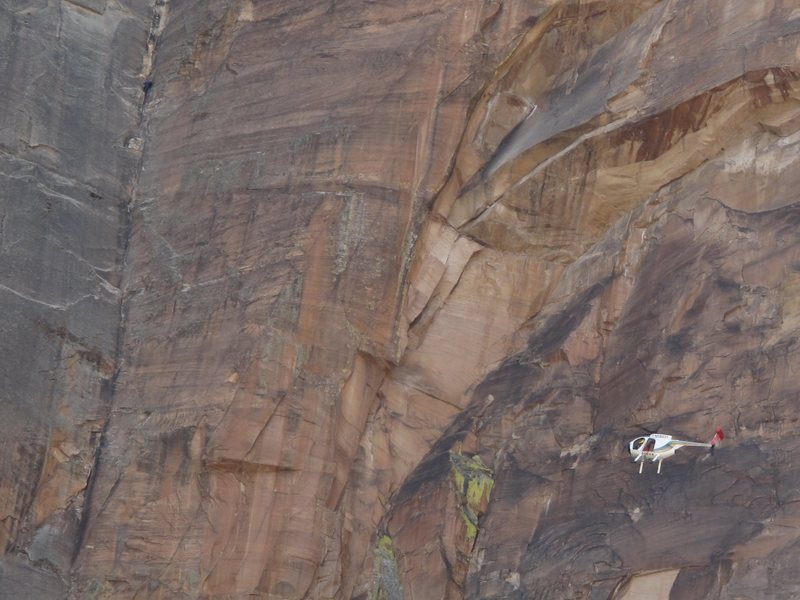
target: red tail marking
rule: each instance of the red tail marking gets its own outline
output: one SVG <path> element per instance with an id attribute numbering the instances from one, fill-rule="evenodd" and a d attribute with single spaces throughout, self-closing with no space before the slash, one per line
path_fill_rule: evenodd
<path id="1" fill-rule="evenodd" d="M 721 428 L 717 428 L 715 436 L 712 439 L 710 443 L 712 447 L 724 439 L 724 434 Z"/>

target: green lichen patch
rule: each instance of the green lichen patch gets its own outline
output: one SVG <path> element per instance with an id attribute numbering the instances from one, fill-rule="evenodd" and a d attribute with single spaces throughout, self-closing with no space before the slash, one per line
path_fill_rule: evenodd
<path id="1" fill-rule="evenodd" d="M 461 514 L 466 526 L 467 534 L 467 540 L 471 541 L 477 537 L 478 527 L 478 516 L 467 506 L 461 506 Z"/>
<path id="2" fill-rule="evenodd" d="M 379 538 L 377 546 L 377 552 L 382 555 L 392 560 L 396 560 L 396 558 L 393 543 L 391 537 L 387 535 L 384 535 Z"/>
<path id="3" fill-rule="evenodd" d="M 371 600 L 403 600 L 403 594 L 400 579 L 396 552 L 392 538 L 384 534 L 378 538 L 375 550 L 374 582 Z"/>
<path id="4" fill-rule="evenodd" d="M 485 509 L 490 499 L 494 483 L 492 470 L 487 466 L 478 455 L 472 456 L 467 456 L 460 453 L 451 451 L 450 458 L 457 497 L 460 505 L 462 517 L 467 529 L 467 540 L 474 540 L 477 535 L 478 527 L 478 519 Z"/>

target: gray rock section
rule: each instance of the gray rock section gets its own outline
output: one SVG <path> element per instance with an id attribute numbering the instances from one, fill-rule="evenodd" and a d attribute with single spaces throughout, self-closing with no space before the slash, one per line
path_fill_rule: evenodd
<path id="1" fill-rule="evenodd" d="M 140 154 L 126 145 L 138 128 L 143 97 L 140 71 L 153 8 L 144 0 L 100 1 L 12 0 L 0 4 L 0 209 L 0 385 L 0 431 L 4 460 L 0 462 L 0 598 L 63 598 L 74 550 L 80 537 L 86 490 L 102 435 L 113 376 L 120 319 L 120 270 L 124 256 L 126 215 Z"/>

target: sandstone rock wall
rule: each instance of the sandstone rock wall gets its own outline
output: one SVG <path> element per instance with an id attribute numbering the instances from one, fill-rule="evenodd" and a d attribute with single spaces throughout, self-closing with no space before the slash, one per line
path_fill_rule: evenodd
<path id="1" fill-rule="evenodd" d="M 146 106 L 149 131 L 134 205 L 125 281 L 126 330 L 106 449 L 102 452 L 86 540 L 77 562 L 75 595 L 126 596 L 145 589 L 155 597 L 204 596 L 326 597 L 347 595 L 365 562 L 372 564 L 371 538 L 390 488 L 363 485 L 365 509 L 349 487 L 362 439 L 375 420 L 382 382 L 401 360 L 409 343 L 404 302 L 415 244 L 436 190 L 444 184 L 474 96 L 541 8 L 535 4 L 423 2 L 393 6 L 313 2 L 299 6 L 252 2 L 172 2 L 157 46 L 151 99 Z M 452 415 L 460 394 L 485 366 L 474 359 L 438 397 L 415 407 L 427 430 L 424 442 L 411 437 L 395 462 L 385 455 L 376 466 L 398 470 L 386 485 L 398 485 Z M 513 328 L 501 311 L 476 322 L 488 344 Z M 517 321 L 527 316 L 528 299 L 510 310 Z"/>
<path id="2" fill-rule="evenodd" d="M 0 225 L 4 346 L 4 434 L 15 454 L 0 470 L 4 554 L 0 574 L 14 596 L 93 598 L 791 598 L 797 594 L 794 452 L 797 238 L 800 13 L 792 2 L 723 0 L 330 2 L 42 0 L 1 10 L 11 85 L 0 93 L 7 106 L 0 137 L 6 191 Z M 660 476 L 627 464 L 623 441 L 657 428 L 700 440 L 725 427 L 727 442 L 713 460 L 681 450 Z M 20 49 L 39 43 L 37 59 Z M 47 78 L 57 63 L 64 79 Z"/>
<path id="3" fill-rule="evenodd" d="M 786 503 L 793 482 L 791 420 L 797 331 L 792 287 L 796 223 L 797 67 L 797 13 L 789 6 L 664 2 L 620 24 L 612 5 L 587 17 L 618 26 L 578 66 L 558 63 L 548 87 L 531 65 L 548 65 L 543 40 L 511 76 L 502 71 L 477 106 L 467 131 L 481 131 L 502 95 L 537 90 L 526 102 L 537 107 L 488 154 L 482 153 L 480 134 L 462 146 L 453 175 L 437 199 L 435 209 L 463 234 L 509 257 L 519 253 L 559 268 L 542 310 L 517 331 L 517 349 L 469 395 L 470 401 L 394 497 L 378 531 L 393 543 L 399 589 L 409 597 L 627 598 L 794 597 L 798 584 L 792 577 L 795 513 Z M 709 463 L 684 455 L 666 475 L 633 476 L 621 442 L 640 431 L 671 430 L 703 438 L 719 424 L 732 433 L 725 456 Z M 469 502 L 470 487 L 457 474 L 465 456 L 480 457 L 493 478 L 490 497 Z M 564 15 L 580 12 L 574 5 L 555 7 L 542 40 L 556 36 Z M 712 68 L 684 48 L 702 47 L 704 57 L 718 57 Z M 738 61 L 723 58 L 736 46 Z"/>
<path id="4" fill-rule="evenodd" d="M 73 2 L 39 0 L 11 1 L 0 4 L 0 239 L 0 435 L 2 454 L 0 467 L 0 596 L 7 598 L 64 598 L 72 561 L 82 537 L 96 455 L 100 448 L 111 399 L 120 331 L 121 267 L 127 240 L 127 206 L 135 186 L 140 155 L 132 141 L 138 134 L 143 96 L 141 75 L 152 10 L 144 1 L 81 0 Z"/>

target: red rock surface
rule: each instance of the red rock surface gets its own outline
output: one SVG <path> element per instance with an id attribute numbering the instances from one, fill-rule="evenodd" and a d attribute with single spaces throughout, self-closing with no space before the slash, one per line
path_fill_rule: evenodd
<path id="1" fill-rule="evenodd" d="M 0 12 L 10 56 L 40 29 L 46 58 L 18 64 L 2 101 L 26 107 L 1 130 L 3 178 L 22 183 L 5 195 L 0 240 L 10 266 L 1 283 L 7 345 L 24 351 L 1 365 L 6 384 L 3 432 L 13 453 L 0 472 L 1 576 L 14 597 L 129 598 L 791 598 L 798 595 L 795 430 L 798 242 L 800 12 L 790 1 L 502 2 L 261 2 L 254 0 L 117 2 L 82 1 L 13 6 Z M 629 464 L 623 442 L 648 430 L 704 440 L 720 425 L 728 438 L 712 460 L 683 449 L 657 473 Z M 52 223 L 30 209 L 37 190 L 58 191 L 59 206 L 102 217 L 103 226 L 67 215 Z M 50 89 L 30 82 L 62 60 L 76 73 Z M 100 280 L 52 257 L 56 251 L 109 275 Z M 110 58 L 93 64 L 87 38 Z M 42 263 L 50 286 L 33 288 Z M 97 99 L 82 105 L 70 85 Z M 91 192 L 92 212 L 80 207 L 84 192 Z M 22 233 L 39 245 L 14 245 Z"/>

